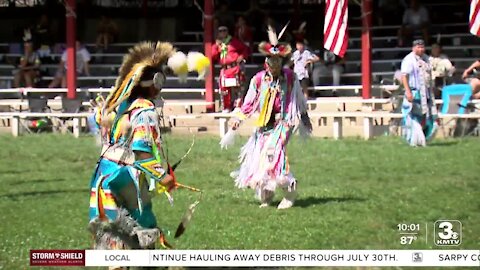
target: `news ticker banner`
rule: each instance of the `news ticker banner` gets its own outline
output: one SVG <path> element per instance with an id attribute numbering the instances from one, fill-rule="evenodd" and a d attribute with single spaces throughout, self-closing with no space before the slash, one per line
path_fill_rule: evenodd
<path id="1" fill-rule="evenodd" d="M 393 267 L 402 266 L 465 267 L 480 266 L 480 250 L 30 250 L 30 266 L 121 266 L 164 267 L 168 266 L 191 267 L 298 267 L 339 266 L 362 266 L 366 267 L 385 266 Z"/>

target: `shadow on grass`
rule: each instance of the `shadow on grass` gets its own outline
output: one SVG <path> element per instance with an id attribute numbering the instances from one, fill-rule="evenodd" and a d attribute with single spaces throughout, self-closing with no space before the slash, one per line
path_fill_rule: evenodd
<path id="1" fill-rule="evenodd" d="M 363 198 L 349 197 L 325 197 L 321 198 L 311 197 L 312 196 L 305 198 L 300 198 L 295 201 L 294 207 L 300 207 L 305 208 L 314 205 L 324 204 L 332 202 L 337 202 L 341 203 L 346 202 L 363 202 L 367 200 Z"/>
<path id="2" fill-rule="evenodd" d="M 295 200 L 294 207 L 306 208 L 315 205 L 325 204 L 333 202 L 341 203 L 348 202 L 362 202 L 367 201 L 367 199 L 354 197 L 324 197 L 320 198 L 309 196 L 310 197 L 303 198 L 301 197 Z M 280 200 L 276 200 L 276 199 L 271 202 L 270 206 L 277 206 L 280 202 Z M 251 203 L 254 204 L 259 205 L 260 202 L 257 200 L 252 200 Z"/>
<path id="3" fill-rule="evenodd" d="M 65 181 L 68 179 L 64 179 L 58 178 L 56 179 L 41 179 L 23 180 L 18 180 L 14 182 L 10 183 L 10 185 L 15 186 L 15 185 L 28 184 L 26 183 L 31 184 L 43 183 L 56 182 Z"/>
<path id="4" fill-rule="evenodd" d="M 433 142 L 430 144 L 427 145 L 429 146 L 435 147 L 450 146 L 456 145 L 460 142 L 457 140 L 455 141 L 441 141 Z"/>
<path id="5" fill-rule="evenodd" d="M 58 190 L 40 191 L 26 192 L 10 194 L 6 194 L 0 195 L 0 198 L 7 198 L 15 200 L 19 197 L 28 196 L 41 196 L 57 194 L 70 193 L 77 193 L 79 192 L 87 194 L 89 190 L 87 189 L 74 189 L 70 190 Z"/>
<path id="6" fill-rule="evenodd" d="M 0 170 L 0 174 L 18 174 L 26 172 L 23 170 L 16 170 L 13 169 L 9 170 Z"/>

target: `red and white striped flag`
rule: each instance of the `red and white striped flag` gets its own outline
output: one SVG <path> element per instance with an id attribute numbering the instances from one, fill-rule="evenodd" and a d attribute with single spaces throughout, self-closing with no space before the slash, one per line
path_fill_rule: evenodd
<path id="1" fill-rule="evenodd" d="M 480 36 L 480 9 L 480 5 L 479 0 L 471 0 L 470 3 L 470 8 L 469 25 L 470 31 L 473 35 Z"/>
<path id="2" fill-rule="evenodd" d="M 324 27 L 324 48 L 332 52 L 341 57 L 343 57 L 347 49 L 348 41 L 348 26 L 347 22 L 348 16 L 348 0 L 326 0 L 325 20 Z"/>

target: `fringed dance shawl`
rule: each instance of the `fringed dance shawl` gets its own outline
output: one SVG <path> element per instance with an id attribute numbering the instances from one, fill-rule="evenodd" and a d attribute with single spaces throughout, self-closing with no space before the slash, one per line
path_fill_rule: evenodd
<path id="1" fill-rule="evenodd" d="M 258 128 L 241 150 L 239 158 L 241 165 L 235 182 L 237 187 L 242 188 L 248 187 L 275 190 L 276 186 L 291 187 L 296 180 L 291 173 L 286 152 L 286 146 L 293 129 L 301 114 L 306 111 L 306 103 L 298 81 L 290 70 L 284 69 L 281 78 L 277 81 L 272 80 L 269 74 L 264 71 L 258 73 L 253 77 L 239 117 L 244 119 L 259 111 L 257 122 Z"/>

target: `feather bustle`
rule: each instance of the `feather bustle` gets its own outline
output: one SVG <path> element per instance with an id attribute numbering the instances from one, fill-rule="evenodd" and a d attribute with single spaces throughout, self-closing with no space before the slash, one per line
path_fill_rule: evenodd
<path id="1" fill-rule="evenodd" d="M 147 66 L 160 67 L 175 51 L 171 43 L 165 42 L 159 42 L 155 43 L 151 42 L 142 42 L 129 49 L 129 53 L 124 56 L 122 64 L 119 70 L 119 75 L 116 81 L 115 88 L 108 96 L 106 102 L 107 111 L 110 111 L 118 105 L 129 96 L 129 92 L 119 100 L 120 95 L 131 77 L 138 72 L 141 74 L 146 65 Z M 140 76 L 136 76 L 134 84 L 138 83 Z M 141 67 L 141 70 L 137 69 Z"/>

